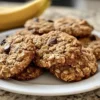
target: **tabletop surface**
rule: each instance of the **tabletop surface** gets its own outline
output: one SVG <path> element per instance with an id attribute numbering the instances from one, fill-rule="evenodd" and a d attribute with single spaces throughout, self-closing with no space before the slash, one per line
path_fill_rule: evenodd
<path id="1" fill-rule="evenodd" d="M 81 18 L 85 18 L 87 20 L 94 26 L 97 31 L 100 31 L 100 15 L 99 11 L 89 11 L 91 10 L 81 11 L 76 9 L 68 8 L 54 7 L 50 7 L 50 8 L 45 11 L 45 13 L 40 17 L 44 17 L 48 19 L 53 19 L 64 16 L 73 16 Z M 0 90 L 0 100 L 100 100 L 100 89 L 97 90 L 81 94 L 79 94 L 68 96 L 61 96 L 49 97 L 33 96 L 24 95 L 12 93 Z M 98 8 L 97 10 L 99 10 Z"/>

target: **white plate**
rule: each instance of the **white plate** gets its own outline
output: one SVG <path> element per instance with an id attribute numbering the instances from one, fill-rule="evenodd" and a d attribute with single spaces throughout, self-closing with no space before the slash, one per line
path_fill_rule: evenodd
<path id="1" fill-rule="evenodd" d="M 74 94 L 81 93 L 93 90 L 99 88 L 100 88 L 100 64 L 98 61 L 99 65 L 99 71 L 93 76 L 87 79 L 83 80 L 79 82 L 70 83 L 64 82 L 63 82 L 59 80 L 53 76 L 47 73 L 46 73 L 38 78 L 30 81 L 26 81 L 22 82 L 23 81 L 9 80 L 0 80 L 0 89 L 16 93 L 31 95 L 36 95 L 47 96 L 64 95 L 69 95 Z M 0 33 L 0 41 L 2 41 L 5 36 L 8 35 L 15 33 L 16 30 L 10 30 L 12 31 L 7 31 L 2 33 L 1 35 Z M 100 36 L 100 33 L 96 31 L 95 31 L 92 33 Z"/>

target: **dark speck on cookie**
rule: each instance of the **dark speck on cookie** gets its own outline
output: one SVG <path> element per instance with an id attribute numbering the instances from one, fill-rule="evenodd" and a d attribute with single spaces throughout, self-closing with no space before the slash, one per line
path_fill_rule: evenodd
<path id="1" fill-rule="evenodd" d="M 37 22 L 40 20 L 38 18 L 34 18 L 34 21 Z"/>
<path id="2" fill-rule="evenodd" d="M 55 36 L 54 38 L 50 38 L 47 43 L 49 46 L 57 43 L 57 38 Z"/>
<path id="3" fill-rule="evenodd" d="M 6 35 L 6 38 L 10 36 L 8 35 Z"/>
<path id="4" fill-rule="evenodd" d="M 90 40 L 94 41 L 95 39 L 96 41 L 96 36 L 95 35 L 91 35 L 90 38 Z"/>
<path id="5" fill-rule="evenodd" d="M 48 22 L 54 22 L 54 21 L 49 19 Z"/>
<path id="6" fill-rule="evenodd" d="M 3 39 L 0 44 L 2 45 L 6 43 L 6 41 L 7 40 Z"/>
<path id="7" fill-rule="evenodd" d="M 9 54 L 10 48 L 10 44 L 9 44 L 5 46 L 4 49 L 5 53 L 8 54 Z"/>

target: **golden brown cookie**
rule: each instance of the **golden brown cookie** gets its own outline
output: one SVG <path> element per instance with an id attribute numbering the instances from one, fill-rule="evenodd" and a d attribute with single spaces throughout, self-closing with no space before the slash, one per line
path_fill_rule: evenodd
<path id="1" fill-rule="evenodd" d="M 36 54 L 35 59 L 34 61 L 37 66 L 42 67 L 49 68 L 53 66 L 61 65 L 62 66 L 66 64 L 66 63 L 69 64 L 67 63 L 71 64 L 71 63 L 75 58 L 76 56 L 80 54 L 80 50 L 82 46 L 80 42 L 74 37 L 67 34 L 63 32 L 57 31 L 52 31 L 47 34 L 44 34 L 41 36 L 36 35 L 33 40 L 35 44 L 36 48 Z"/>
<path id="2" fill-rule="evenodd" d="M 43 73 L 43 69 L 36 66 L 35 64 L 31 63 L 31 65 L 30 63 L 26 69 L 25 69 L 19 74 L 12 78 L 17 80 L 24 81 L 34 79 L 38 77 Z"/>
<path id="3" fill-rule="evenodd" d="M 83 46 L 87 47 L 90 43 L 95 41 L 100 40 L 100 38 L 98 36 L 91 34 L 91 35 L 86 37 L 80 38 L 77 39 L 82 43 Z"/>
<path id="4" fill-rule="evenodd" d="M 25 35 L 33 35 L 29 30 L 24 28 L 25 29 L 23 29 L 16 31 L 17 32 L 14 34 L 18 35 L 22 35 L 20 36 Z M 12 36 L 13 36 L 13 35 L 12 34 Z"/>
<path id="5" fill-rule="evenodd" d="M 67 64 L 67 63 L 64 65 L 63 66 L 59 65 L 59 64 L 50 68 L 50 72 L 52 73 L 58 78 L 64 81 L 70 82 L 73 81 L 77 81 L 81 80 L 85 78 L 87 78 L 96 73 L 97 69 L 97 66 L 96 59 L 91 49 L 87 48 L 82 48 L 81 53 L 81 55 L 78 55 L 78 56 L 73 59 L 75 60 L 69 61 L 71 63 Z"/>
<path id="6" fill-rule="evenodd" d="M 100 58 L 100 40 L 92 42 L 91 42 L 88 47 L 92 49 L 94 54 L 95 55 L 97 60 L 99 60 Z"/>
<path id="7" fill-rule="evenodd" d="M 98 36 L 94 35 L 90 35 L 90 36 L 82 38 L 77 39 L 82 43 L 82 44 L 84 47 L 88 47 L 92 49 L 94 53 L 94 55 L 95 55 L 97 60 L 99 60 L 100 58 L 100 38 Z"/>
<path id="8" fill-rule="evenodd" d="M 90 35 L 93 29 L 93 26 L 92 26 L 85 20 L 77 18 L 71 17 L 66 17 L 64 18 L 60 18 L 56 20 L 55 19 L 54 25 L 55 29 L 61 31 L 66 32 L 68 34 L 72 35 L 76 37 L 82 37 Z"/>
<path id="9" fill-rule="evenodd" d="M 35 48 L 32 37 L 30 34 L 24 35 L 18 34 L 18 35 L 16 34 L 11 36 L 10 36 L 2 41 L 0 47 L 0 78 L 7 79 L 7 78 L 12 77 L 17 74 L 24 70 L 27 67 L 34 57 L 35 53 Z"/>
<path id="10" fill-rule="evenodd" d="M 39 35 L 47 33 L 54 30 L 53 20 L 52 22 L 52 20 L 48 20 L 39 18 L 35 18 L 30 20 L 29 20 L 25 23 L 24 27 L 25 25 L 25 28 L 32 32 L 34 34 L 38 34 Z"/>

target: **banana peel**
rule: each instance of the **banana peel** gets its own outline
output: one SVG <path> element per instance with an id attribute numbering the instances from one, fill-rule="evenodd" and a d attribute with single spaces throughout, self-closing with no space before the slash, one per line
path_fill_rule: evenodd
<path id="1" fill-rule="evenodd" d="M 6 9 L 6 8 L 4 9 L 1 7 L 0 9 L 2 9 L 4 10 L 0 11 L 0 31 L 3 31 L 9 29 L 23 26 L 24 24 L 27 20 L 32 18 L 38 16 L 43 13 L 46 8 L 50 5 L 50 1 L 52 0 L 37 0 L 27 3 L 26 4 L 19 7 L 12 8 Z"/>
<path id="2" fill-rule="evenodd" d="M 9 9 L 11 8 L 5 7 L 0 7 L 0 11 L 3 11 Z"/>
<path id="3" fill-rule="evenodd" d="M 46 2 L 46 3 L 41 6 L 41 10 L 40 8 L 37 13 L 36 12 L 35 17 L 39 17 L 45 10 L 46 9 L 51 5 L 51 0 L 47 1 Z"/>

